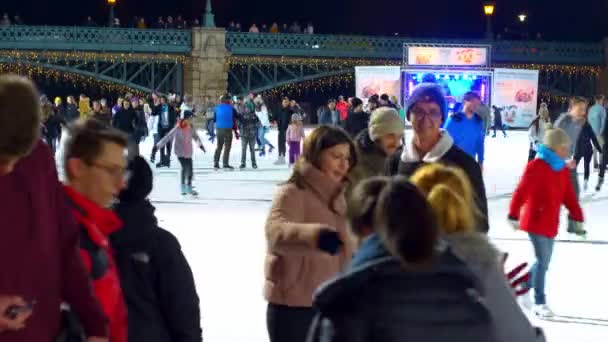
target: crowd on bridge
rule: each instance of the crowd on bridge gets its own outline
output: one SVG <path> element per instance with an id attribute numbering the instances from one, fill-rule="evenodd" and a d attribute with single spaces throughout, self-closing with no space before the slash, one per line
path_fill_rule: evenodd
<path id="1" fill-rule="evenodd" d="M 227 170 L 232 139 L 242 139 L 242 168 L 246 167 L 247 150 L 254 169 L 257 143 L 260 155 L 276 148 L 265 137 L 271 127 L 278 129 L 278 164 L 284 164 L 289 146 L 290 177 L 278 186 L 265 225 L 266 250 L 264 295 L 267 302 L 267 326 L 270 342 L 299 341 L 401 341 L 405 335 L 414 340 L 544 341 L 543 332 L 530 323 L 516 297 L 542 319 L 555 316 L 547 304 L 546 278 L 558 229 L 561 205 L 570 211 L 568 233 L 584 236 L 583 213 L 577 195 L 576 159 L 598 127 L 608 142 L 604 96 L 597 96 L 595 105 L 588 110 L 585 98 L 572 98 L 567 111 L 551 124 L 543 105 L 530 130 L 531 147 L 537 154 L 526 167 L 509 206 L 507 222 L 515 229 L 527 232 L 535 252 L 535 264 L 528 273 L 524 263 L 510 271 L 504 270 L 505 256 L 486 237 L 491 228 L 482 168 L 487 127 L 480 112 L 482 101 L 476 92 L 465 93 L 461 108 L 450 115 L 442 88 L 428 82 L 416 86 L 402 109 L 387 95 L 373 95 L 366 104 L 357 97 L 332 99 L 317 114 L 320 125 L 305 133 L 302 123 L 306 115 L 296 101 L 283 97 L 279 110 L 271 111 L 263 98 L 255 93 L 242 98 L 223 95 L 217 104 L 197 105 L 191 95 L 125 94 L 114 103 L 103 99 L 91 102 L 86 95 L 50 101 L 28 79 L 0 75 L 0 214 L 6 222 L 0 242 L 0 338 L 5 342 L 53 341 L 58 334 L 79 334 L 70 323 L 77 316 L 89 342 L 160 341 L 202 341 L 200 307 L 192 272 L 175 236 L 160 227 L 148 195 L 152 192 L 156 149 L 162 150 L 157 168 L 170 166 L 172 150 L 181 164 L 181 194 L 194 196 L 192 161 L 195 147 L 207 151 L 193 120 L 198 114 L 207 118 L 208 141 L 216 145 L 213 168 Z M 61 167 L 65 176 L 61 185 L 51 153 L 63 131 Z M 155 144 L 149 161 L 139 155 L 139 142 L 151 134 Z M 405 137 L 405 121 L 411 123 L 411 137 Z M 28 258 L 14 258 L 25 250 Z M 606 157 L 599 162 L 605 171 Z"/>

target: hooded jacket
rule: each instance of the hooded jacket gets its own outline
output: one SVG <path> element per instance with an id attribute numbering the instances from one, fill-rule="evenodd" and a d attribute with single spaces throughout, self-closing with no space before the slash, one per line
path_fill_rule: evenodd
<path id="1" fill-rule="evenodd" d="M 354 138 L 358 136 L 362 131 L 367 129 L 370 119 L 370 114 L 362 111 L 363 112 L 351 112 L 346 119 L 344 126 L 344 129 Z"/>
<path id="2" fill-rule="evenodd" d="M 386 164 L 385 175 L 390 176 L 398 175 L 411 176 L 421 167 L 428 163 L 438 162 L 448 166 L 454 166 L 463 170 L 468 176 L 476 195 L 475 197 L 476 203 L 482 215 L 478 224 L 478 230 L 487 233 L 489 229 L 488 216 L 488 207 L 485 186 L 482 173 L 479 164 L 471 157 L 455 145 L 453 140 L 448 132 L 442 131 L 440 141 L 424 156 L 420 156 L 412 142 L 406 145 L 389 158 Z"/>
<path id="3" fill-rule="evenodd" d="M 78 227 L 71 214 L 70 206 L 58 180 L 56 168 L 48 147 L 41 140 L 29 155 L 20 160 L 10 174 L 0 177 L 0 191 L 3 195 L 0 207 L 0 215 L 6 224 L 0 225 L 2 236 L 0 240 L 0 262 L 2 273 L 0 280 L 0 293 L 19 295 L 28 301 L 37 300 L 35 308 L 24 329 L 14 332 L 1 332 L 0 337 L 1 342 L 52 342 L 60 332 L 60 303 L 66 301 L 79 318 L 87 335 L 103 337 L 107 336 L 106 319 L 92 290 L 88 275 L 79 254 L 79 234 Z"/>
<path id="4" fill-rule="evenodd" d="M 109 339 L 113 342 L 127 342 L 127 313 L 112 249 L 108 238 L 110 234 L 120 229 L 122 222 L 110 211 L 100 207 L 69 186 L 64 186 L 64 190 L 71 202 L 73 215 L 80 226 L 80 255 L 90 275 L 95 293 L 109 322 Z"/>
<path id="5" fill-rule="evenodd" d="M 301 187 L 294 183 L 288 183 L 280 186 L 277 190 L 265 226 L 267 245 L 265 265 L 265 298 L 273 304 L 295 307 L 311 307 L 313 294 L 316 288 L 345 269 L 352 256 L 352 243 L 346 230 L 346 203 L 343 191 L 343 186 L 324 176 L 320 170 L 308 163 L 299 161 L 295 167 L 303 179 Z M 318 247 L 319 234 L 322 229 L 334 229 L 339 233 L 344 245 L 339 254 L 332 256 L 321 251 Z"/>
<path id="6" fill-rule="evenodd" d="M 148 200 L 139 199 L 119 202 L 114 211 L 123 222 L 123 228 L 110 236 L 115 252 L 125 299 L 129 312 L 128 319 L 129 341 L 164 342 L 202 342 L 201 318 L 197 293 L 192 272 L 177 240 L 171 233 L 158 227 L 155 210 Z"/>

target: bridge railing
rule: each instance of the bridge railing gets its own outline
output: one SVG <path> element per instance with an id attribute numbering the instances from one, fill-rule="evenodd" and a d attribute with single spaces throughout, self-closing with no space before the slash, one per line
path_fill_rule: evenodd
<path id="1" fill-rule="evenodd" d="M 177 53 L 181 54 L 190 52 L 192 48 L 192 32 L 188 30 L 164 30 L 109 28 L 80 27 L 42 26 L 9 26 L 0 28 L 0 49 L 37 50 L 68 50 L 107 52 L 160 53 Z"/>
<path id="2" fill-rule="evenodd" d="M 226 48 L 236 55 L 327 57 L 369 58 L 378 59 L 401 59 L 403 55 L 403 47 L 405 43 L 428 44 L 489 44 L 487 40 L 416 39 L 397 37 L 385 37 L 334 35 L 252 33 L 240 33 L 228 32 L 226 38 Z M 599 43 L 578 43 L 534 41 L 501 41 L 491 41 L 493 63 L 516 63 L 571 64 L 600 65 L 604 63 L 603 45 Z"/>

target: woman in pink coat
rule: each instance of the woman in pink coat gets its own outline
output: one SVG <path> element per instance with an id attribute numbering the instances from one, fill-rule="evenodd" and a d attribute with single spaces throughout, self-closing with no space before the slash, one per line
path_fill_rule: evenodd
<path id="1" fill-rule="evenodd" d="M 307 332 L 314 315 L 312 307 L 313 293 L 319 285 L 335 276 L 345 268 L 351 258 L 353 246 L 346 230 L 346 203 L 344 195 L 345 182 L 348 172 L 357 164 L 354 144 L 346 132 L 337 127 L 321 126 L 315 130 L 305 139 L 302 157 L 295 165 L 290 179 L 278 188 L 265 228 L 268 249 L 265 264 L 265 297 L 268 301 L 267 318 L 267 326 L 271 342 L 294 342 L 305 341 Z"/>

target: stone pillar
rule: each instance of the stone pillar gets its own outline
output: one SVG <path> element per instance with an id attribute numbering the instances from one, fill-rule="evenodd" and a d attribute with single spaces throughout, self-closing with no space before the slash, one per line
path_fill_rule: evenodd
<path id="1" fill-rule="evenodd" d="M 206 107 L 207 105 L 217 103 L 221 95 L 227 92 L 228 84 L 228 71 L 226 63 L 229 53 L 225 46 L 226 31 L 222 28 L 203 28 L 197 27 L 192 29 L 193 33 L 193 47 L 191 55 L 184 67 L 184 85 L 185 93 L 193 96 L 196 104 L 201 104 Z"/>

